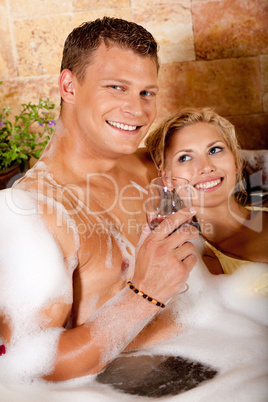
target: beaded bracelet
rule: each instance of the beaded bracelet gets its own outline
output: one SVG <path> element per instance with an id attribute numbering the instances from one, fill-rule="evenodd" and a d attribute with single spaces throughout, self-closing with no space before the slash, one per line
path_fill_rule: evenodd
<path id="1" fill-rule="evenodd" d="M 165 304 L 158 301 L 145 294 L 141 291 L 134 287 L 134 286 L 131 281 L 128 281 L 127 283 L 130 289 L 131 289 L 137 294 L 141 296 L 145 299 L 146 299 L 150 302 L 151 302 L 157 306 L 162 307 L 160 308 L 164 308 L 166 307 Z"/>

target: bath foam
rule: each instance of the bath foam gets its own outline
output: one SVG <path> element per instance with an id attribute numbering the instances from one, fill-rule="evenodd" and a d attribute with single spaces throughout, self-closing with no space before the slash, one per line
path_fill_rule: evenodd
<path id="1" fill-rule="evenodd" d="M 266 383 L 268 379 L 268 341 L 267 316 L 268 306 L 267 297 L 255 293 L 251 286 L 260 276 L 268 272 L 268 264 L 253 263 L 242 268 L 231 276 L 225 275 L 215 276 L 209 273 L 198 253 L 198 262 L 191 274 L 188 283 L 190 287 L 187 293 L 180 294 L 171 301 L 167 308 L 172 310 L 175 320 L 183 324 L 183 330 L 179 335 L 161 343 L 132 353 L 123 354 L 113 362 L 97 377 L 97 381 L 129 394 L 158 398 L 169 395 L 170 400 L 194 400 L 198 401 L 206 400 L 206 391 L 210 396 L 210 391 L 224 378 L 229 376 L 229 387 L 237 386 L 236 376 L 242 375 L 246 379 L 250 369 L 252 378 L 245 387 L 242 380 L 237 391 L 243 401 L 266 401 L 268 393 Z M 234 398 L 226 392 L 222 395 L 213 392 L 215 401 L 238 400 L 236 393 Z M 248 395 L 243 390 L 252 382 L 251 388 Z M 196 246 L 201 252 L 202 244 L 196 242 Z M 187 399 L 186 395 L 192 395 L 193 399 Z M 256 368 L 252 360 L 256 359 Z M 256 344 L 260 349 L 256 351 Z M 202 389 L 206 389 L 203 395 Z M 177 399 L 172 395 L 178 395 Z"/>
<path id="2" fill-rule="evenodd" d="M 183 330 L 179 335 L 157 345 L 145 348 L 132 354 L 143 356 L 147 354 L 150 359 L 154 356 L 179 356 L 180 358 L 191 359 L 216 368 L 219 373 L 212 379 L 204 382 L 199 386 L 177 395 L 167 395 L 161 397 L 161 401 L 191 402 L 195 401 L 202 402 L 212 401 L 223 402 L 235 402 L 239 401 L 248 402 L 267 402 L 268 357 L 267 346 L 267 327 L 261 324 L 260 320 L 252 320 L 247 314 L 247 305 L 251 304 L 253 299 L 244 295 L 244 304 L 234 311 L 231 305 L 225 308 L 223 296 L 217 293 L 230 294 L 230 298 L 237 293 L 237 299 L 241 296 L 241 286 L 237 287 L 237 281 L 233 281 L 233 276 L 220 276 L 213 278 L 207 271 L 200 258 L 188 281 L 190 287 L 188 291 L 172 300 L 168 307 L 173 309 L 178 320 L 186 323 Z M 75 402 L 127 402 L 148 401 L 148 398 L 116 390 L 111 385 L 96 383 L 96 375 L 55 384 L 44 383 L 21 386 L 13 385 L 11 389 L 3 381 L 0 385 L 0 394 L 10 402 L 51 402 L 56 401 Z M 261 297 L 262 302 L 267 306 L 266 298 Z M 129 356 L 131 368 L 133 373 L 133 362 Z M 140 366 L 137 367 L 138 378 L 140 378 Z M 259 266 L 255 263 L 252 269 Z M 149 398 L 153 400 L 158 398 Z"/>
<path id="3" fill-rule="evenodd" d="M 10 369 L 6 372 L 16 383 L 19 379 L 19 367 L 21 367 L 21 380 L 30 380 L 45 374 L 51 370 L 51 363 L 55 356 L 56 348 L 49 348 L 46 344 L 46 332 L 40 331 L 40 327 L 49 326 L 49 322 L 39 313 L 43 309 L 48 308 L 50 304 L 60 302 L 68 304 L 72 303 L 72 277 L 73 271 L 77 264 L 76 252 L 79 248 L 79 237 L 77 227 L 71 216 L 63 205 L 52 198 L 53 192 L 53 186 L 60 187 L 50 176 L 48 172 L 43 172 L 50 190 L 44 192 L 52 196 L 47 196 L 34 190 L 24 191 L 24 184 L 17 184 L 15 188 L 1 192 L 0 201 L 1 221 L 2 225 L 0 251 L 0 266 L 2 278 L 0 300 L 0 314 L 2 310 L 12 330 L 12 337 L 9 344 L 6 344 L 7 354 L 0 362 L 8 360 Z M 68 222 L 68 226 L 73 232 L 75 243 L 75 252 L 68 260 L 64 261 L 62 254 L 55 240 L 40 216 L 38 206 L 40 202 L 47 205 L 48 209 L 60 216 L 61 222 Z M 113 236 L 122 254 L 124 260 L 129 261 L 129 269 L 122 273 L 122 276 L 129 275 L 130 269 L 134 267 L 134 247 L 112 226 L 108 234 L 110 240 Z M 33 367 L 26 368 L 22 365 L 12 366 L 15 362 L 14 356 L 21 356 L 22 361 L 29 362 L 29 356 L 40 356 L 39 349 L 43 354 L 38 367 L 33 363 Z M 84 209 L 85 205 L 78 200 L 80 211 L 85 219 L 89 219 Z M 36 174 L 40 173 L 37 168 L 35 172 L 29 171 L 28 176 L 36 180 Z M 53 343 L 57 344 L 60 332 L 54 331 L 55 338 Z M 114 348 L 110 348 L 110 353 L 114 353 Z M 41 162 L 40 168 L 46 168 Z M 16 244 L 16 253 L 14 253 L 14 244 Z M 47 361 L 46 367 L 41 361 Z M 72 205 L 67 202 L 67 208 Z M 112 249 L 107 251 L 112 255 Z M 42 339 L 44 340 L 42 349 Z"/>
<path id="4" fill-rule="evenodd" d="M 151 346 L 135 352 L 135 356 L 157 356 L 178 357 L 184 359 L 191 360 L 216 369 L 218 373 L 210 380 L 204 382 L 200 385 L 177 395 L 167 395 L 162 397 L 160 401 L 197 402 L 206 402 L 210 400 L 220 402 L 233 402 L 237 401 L 250 402 L 267 402 L 268 357 L 267 342 L 268 333 L 264 313 L 267 309 L 267 298 L 253 294 L 248 287 L 249 279 L 267 270 L 263 264 L 254 264 L 247 268 L 247 276 L 242 268 L 231 276 L 224 275 L 214 276 L 209 274 L 200 257 L 192 272 L 188 281 L 190 288 L 186 293 L 179 295 L 170 302 L 167 308 L 172 309 L 174 315 L 174 319 L 183 324 L 183 329 L 179 335 L 156 345 Z M 119 402 L 144 401 L 149 399 L 116 390 L 110 385 L 97 383 L 95 375 L 55 384 L 34 381 L 30 386 L 26 380 L 24 384 L 19 384 L 15 381 L 10 385 L 5 376 L 6 366 L 2 358 L 10 359 L 8 353 L 0 358 L 0 390 L 1 400 L 11 402 L 51 402 L 55 401 L 74 402 L 99 402 Z M 27 341 L 35 338 L 35 342 L 44 354 L 43 358 L 46 370 L 51 367 L 46 355 L 49 342 L 57 344 L 59 333 L 52 331 L 50 340 L 46 342 L 39 333 L 30 328 L 31 333 L 19 351 L 25 350 L 27 356 Z M 36 366 L 36 360 L 30 358 L 33 354 L 29 355 L 27 376 Z M 47 299 L 39 296 L 33 306 L 37 308 Z M 13 367 L 17 362 L 17 354 L 13 353 Z M 46 289 L 46 296 L 51 295 L 50 290 Z M 111 353 L 116 346 L 112 344 Z M 4 235 L 1 240 L 6 241 Z M 127 250 L 127 241 L 124 246 Z M 18 375 L 14 372 L 14 378 Z M 61 256 L 57 254 L 60 261 Z M 122 319 L 120 325 L 124 323 Z"/>
<path id="5" fill-rule="evenodd" d="M 0 247 L 1 255 L 0 263 L 2 279 L 2 291 L 0 297 L 0 311 L 4 313 L 12 332 L 11 341 L 6 345 L 7 353 L 0 362 L 3 373 L 5 365 L 9 368 L 6 372 L 4 378 L 9 377 L 9 382 L 30 381 L 51 371 L 57 347 L 49 347 L 50 331 L 40 331 L 41 327 L 50 326 L 40 312 L 54 303 L 61 302 L 68 304 L 72 303 L 72 283 L 73 263 L 67 261 L 67 265 L 55 239 L 49 231 L 38 212 L 37 206 L 40 201 L 65 213 L 60 215 L 66 219 L 66 211 L 63 206 L 50 197 L 49 197 L 15 188 L 7 190 L 1 193 L 0 202 L 1 220 L 3 224 L 1 233 L 2 239 Z M 125 259 L 129 258 L 134 256 L 134 248 L 125 238 L 112 227 L 109 235 L 114 237 Z M 110 328 L 106 327 L 108 332 L 106 358 L 116 357 L 126 343 L 109 342 Z M 52 344 L 57 345 L 61 330 L 55 331 Z M 106 331 L 102 328 L 97 328 L 96 334 L 105 337 Z M 121 308 L 118 315 L 121 319 L 124 326 L 129 314 L 122 320 Z M 21 360 L 25 364 L 16 364 L 16 357 Z M 140 330 L 147 323 L 146 319 L 141 324 Z M 136 326 L 134 336 L 140 331 Z M 109 302 L 101 310 L 105 310 L 109 306 Z M 111 303 L 116 303 L 117 295 Z M 14 244 L 16 248 L 16 253 L 14 253 Z M 100 309 L 97 314 L 102 314 Z M 117 328 L 112 328 L 113 332 Z M 31 356 L 33 365 L 31 366 Z M 125 291 L 129 292 L 128 287 Z"/>
<path id="6" fill-rule="evenodd" d="M 39 381 L 42 376 L 49 373 L 53 370 L 54 366 L 58 343 L 61 333 L 65 330 L 62 328 L 51 328 L 49 329 L 35 332 L 31 331 L 27 336 L 23 336 L 15 342 L 8 345 L 6 354 L 1 356 L 0 363 L 0 382 L 12 387 L 15 384 L 30 384 L 35 380 Z"/>
<path id="7" fill-rule="evenodd" d="M 222 275 L 214 277 L 209 273 L 199 257 L 198 262 L 192 272 L 188 281 L 190 287 L 187 293 L 179 295 L 167 306 L 174 311 L 174 318 L 185 324 L 181 333 L 173 338 L 133 353 L 134 357 L 149 355 L 148 360 L 155 356 L 179 357 L 181 359 L 193 360 L 216 369 L 219 373 L 198 386 L 180 394 L 162 396 L 160 400 L 170 402 L 205 402 L 209 400 L 219 402 L 253 402 L 267 402 L 268 359 L 267 340 L 268 335 L 267 328 L 261 321 L 261 315 L 256 321 L 252 315 L 252 310 L 248 315 L 247 308 L 255 301 L 259 301 L 254 307 L 259 308 L 262 302 L 267 308 L 267 299 L 262 296 L 251 295 L 246 292 L 242 295 L 241 290 L 246 282 L 244 273 L 239 270 L 235 277 Z M 0 394 L 4 401 L 13 402 L 57 402 L 61 401 L 68 402 L 119 402 L 158 400 L 156 397 L 149 398 L 124 392 L 114 389 L 110 384 L 101 384 L 96 381 L 96 376 L 86 377 L 59 383 L 44 383 L 21 386 L 13 385 L 11 389 L 5 382 L 0 382 Z M 127 356 L 123 353 L 120 357 L 128 357 L 130 361 L 128 373 L 128 364 L 124 365 L 125 375 L 132 374 L 132 381 L 135 387 L 135 377 L 133 376 L 135 361 L 131 359 L 131 352 Z M 141 378 L 140 364 L 137 364 L 137 385 Z M 236 301 L 242 297 L 246 304 L 236 305 Z M 252 272 L 263 264 L 252 264 Z M 152 372 L 156 367 L 158 363 L 152 366 Z M 228 299 L 228 306 L 224 305 Z M 172 376 L 170 380 L 175 381 Z"/>
<path id="8" fill-rule="evenodd" d="M 0 357 L 0 376 L 15 382 L 30 380 L 50 371 L 53 366 L 58 342 L 62 328 L 40 331 L 41 326 L 50 326 L 46 317 L 39 313 L 53 302 L 63 302 L 67 304 L 72 303 L 72 272 L 66 266 L 60 249 L 40 216 L 36 214 L 36 200 L 28 193 L 21 190 L 8 189 L 0 192 L 1 231 L 0 236 L 0 269 L 1 275 L 0 314 L 4 313 L 12 330 L 12 337 L 6 347 L 6 354 Z M 4 344 L 4 340 L 0 339 L 0 343 Z"/>
<path id="9" fill-rule="evenodd" d="M 2 289 L 0 300 L 1 304 L 8 312 L 12 309 L 11 315 L 15 314 L 20 321 L 19 316 L 22 312 L 16 313 L 18 306 L 23 309 L 23 314 L 27 314 L 29 310 L 43 307 L 56 295 L 63 298 L 66 303 L 72 302 L 72 280 L 71 278 L 72 272 L 67 271 L 61 251 L 56 242 L 44 223 L 41 217 L 34 213 L 28 214 L 28 211 L 34 211 L 35 203 L 30 195 L 20 190 L 12 190 L 12 198 L 17 209 L 6 203 L 10 192 L 7 190 L 0 193 L 1 229 L 0 239 L 1 257 L 1 273 Z"/>
<path id="10" fill-rule="evenodd" d="M 86 321 L 85 326 L 89 326 L 91 336 L 95 338 L 96 346 L 97 348 L 98 341 L 102 352 L 101 363 L 105 366 L 110 361 L 116 358 L 124 349 L 127 344 L 133 340 L 146 325 L 151 316 L 148 310 L 148 304 L 141 298 L 136 299 L 136 295 L 126 286 L 111 299 L 104 304 Z M 136 306 L 135 310 L 130 313 L 129 309 L 125 309 L 125 301 L 127 298 L 131 298 L 133 304 L 133 298 Z M 131 326 L 125 326 L 131 318 Z"/>

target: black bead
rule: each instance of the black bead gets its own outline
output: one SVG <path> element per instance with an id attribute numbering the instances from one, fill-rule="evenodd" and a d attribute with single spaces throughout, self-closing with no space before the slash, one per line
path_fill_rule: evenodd
<path id="1" fill-rule="evenodd" d="M 134 292 L 137 293 L 140 291 L 138 289 L 134 289 Z"/>
<path id="2" fill-rule="evenodd" d="M 150 301 L 154 300 L 150 297 L 148 297 L 148 301 L 152 302 Z"/>

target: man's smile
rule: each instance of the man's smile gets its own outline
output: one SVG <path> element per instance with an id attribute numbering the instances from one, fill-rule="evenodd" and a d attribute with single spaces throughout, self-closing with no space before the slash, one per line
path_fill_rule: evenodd
<path id="1" fill-rule="evenodd" d="M 111 121 L 107 121 L 108 124 L 116 128 L 117 128 L 127 131 L 132 131 L 136 130 L 136 129 L 141 126 L 134 126 L 121 123 Z"/>

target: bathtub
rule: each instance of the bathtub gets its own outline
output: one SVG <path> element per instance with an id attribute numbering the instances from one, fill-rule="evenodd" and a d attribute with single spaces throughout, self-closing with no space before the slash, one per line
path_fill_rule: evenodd
<path id="1" fill-rule="evenodd" d="M 5 368 L 3 356 L 0 357 L 0 394 L 2 402 L 45 402 L 62 401 L 66 402 L 151 401 L 206 402 L 210 400 L 214 402 L 267 402 L 268 398 L 268 311 L 267 296 L 251 293 L 249 284 L 262 274 L 267 274 L 267 264 L 250 264 L 246 270 L 242 268 L 232 275 L 210 275 L 198 254 L 198 261 L 189 278 L 189 290 L 173 299 L 167 307 L 172 310 L 174 319 L 182 323 L 182 329 L 179 335 L 152 346 L 122 354 L 99 375 L 58 383 L 47 383 L 39 381 L 18 384 L 5 381 L 3 375 Z M 187 371 L 194 370 L 196 375 L 203 371 L 206 375 L 191 388 L 191 375 L 187 376 Z M 180 380 L 182 376 L 180 369 L 186 367 L 182 384 Z"/>

